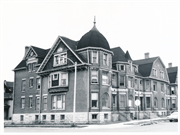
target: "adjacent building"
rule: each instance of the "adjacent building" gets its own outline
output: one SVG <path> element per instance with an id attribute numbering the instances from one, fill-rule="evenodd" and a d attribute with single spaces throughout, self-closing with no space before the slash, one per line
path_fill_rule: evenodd
<path id="1" fill-rule="evenodd" d="M 120 47 L 111 48 L 107 40 L 98 30 L 94 21 L 94 26 L 90 31 L 83 35 L 79 41 L 74 41 L 66 37 L 58 36 L 53 46 L 49 49 L 44 49 L 33 46 L 26 47 L 24 58 L 14 69 L 15 76 L 14 85 L 14 99 L 13 122 L 18 123 L 32 123 L 40 121 L 42 122 L 59 123 L 69 123 L 73 121 L 73 116 L 75 116 L 76 123 L 86 123 L 112 121 L 133 119 L 138 116 L 136 115 L 137 109 L 139 110 L 139 117 L 142 118 L 153 116 L 157 113 L 160 115 L 167 115 L 166 100 L 167 95 L 166 91 L 169 86 L 169 79 L 166 68 L 163 63 L 160 57 L 149 58 L 149 54 L 145 54 L 145 59 L 139 60 L 133 60 L 127 50 L 126 54 Z M 76 87 L 76 95 L 75 114 L 73 110 L 74 104 L 74 87 Z M 135 99 L 140 99 L 141 103 L 138 109 L 135 105 Z M 77 77 L 75 78 L 75 61 L 77 64 Z M 75 80 L 77 85 L 74 85 Z"/>
<path id="2" fill-rule="evenodd" d="M 11 120 L 12 119 L 13 109 L 13 82 L 11 82 L 4 80 L 4 120 Z"/>

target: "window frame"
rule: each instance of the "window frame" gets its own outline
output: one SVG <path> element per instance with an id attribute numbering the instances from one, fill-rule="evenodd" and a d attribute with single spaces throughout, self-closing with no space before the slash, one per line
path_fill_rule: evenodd
<path id="1" fill-rule="evenodd" d="M 67 64 L 67 52 L 60 52 L 62 53 L 58 53 L 54 54 L 54 56 L 53 59 L 54 57 L 53 64 L 54 67 L 63 65 Z M 58 59 L 58 64 L 56 63 L 57 61 L 56 56 Z M 66 55 L 66 57 L 62 57 L 62 55 Z M 61 65 L 61 58 L 63 62 Z"/>
<path id="2" fill-rule="evenodd" d="M 51 95 L 51 110 L 65 110 L 65 106 L 67 105 L 65 104 L 66 102 L 65 102 L 66 101 L 66 94 L 57 94 L 57 95 Z M 62 106 L 62 108 L 58 108 L 58 104 L 60 102 L 61 105 Z M 61 102 L 60 101 L 58 102 L 58 97 L 60 97 L 61 98 Z M 54 104 L 55 104 L 55 108 L 54 108 Z M 55 98 L 52 98 L 55 97 Z M 55 99 L 53 100 L 53 99 Z M 55 101 L 54 101 L 55 100 Z"/>
<path id="3" fill-rule="evenodd" d="M 108 53 L 103 53 L 103 66 L 109 66 L 109 59 L 108 61 L 109 58 Z M 106 65 L 105 62 L 104 59 L 105 61 L 105 56 L 107 56 L 106 59 L 107 57 L 106 61 Z"/>
<path id="4" fill-rule="evenodd" d="M 36 103 L 35 110 L 39 110 L 40 108 L 40 96 L 36 96 Z"/>
<path id="5" fill-rule="evenodd" d="M 34 79 L 35 78 L 31 77 L 29 79 L 29 86 L 31 89 L 34 85 Z M 32 83 L 31 81 L 32 79 Z"/>
<path id="6" fill-rule="evenodd" d="M 29 96 L 29 108 L 32 108 L 32 97 L 33 99 L 32 95 L 30 98 Z"/>
<path id="7" fill-rule="evenodd" d="M 93 50 L 92 52 L 91 50 L 91 63 L 92 63 L 98 64 L 98 51 Z M 94 57 L 94 53 L 95 51 L 97 55 L 95 56 Z M 94 63 L 94 58 L 96 58 L 96 61 Z"/>
<path id="8" fill-rule="evenodd" d="M 163 98 L 161 98 L 161 108 L 165 108 L 165 99 Z"/>
<path id="9" fill-rule="evenodd" d="M 125 76 L 120 75 L 120 83 L 119 83 L 121 87 L 124 87 L 125 86 Z M 122 76 L 124 78 L 123 81 L 123 83 L 124 85 L 121 85 L 121 80 Z"/>
<path id="10" fill-rule="evenodd" d="M 43 116 L 42 119 L 44 121 L 46 121 L 46 115 L 41 115 Z"/>
<path id="11" fill-rule="evenodd" d="M 36 79 L 36 89 L 39 90 L 41 89 L 41 79 L 42 78 L 38 77 Z M 38 82 L 39 79 L 40 82 Z M 39 85 L 39 89 L 38 87 Z"/>
<path id="12" fill-rule="evenodd" d="M 20 115 L 20 120 L 21 122 L 24 121 L 24 115 Z"/>
<path id="13" fill-rule="evenodd" d="M 147 97 L 146 98 L 146 108 L 151 108 L 151 97 Z M 149 107 L 148 105 L 148 101 L 147 103 L 148 100 L 147 99 L 149 98 Z"/>
<path id="14" fill-rule="evenodd" d="M 154 108 L 158 108 L 158 98 L 156 96 L 154 99 Z M 155 106 L 155 102 L 156 100 L 156 104 Z"/>
<path id="15" fill-rule="evenodd" d="M 26 88 L 26 79 L 22 79 L 21 86 L 21 92 L 25 92 Z M 24 85 L 23 83 L 24 81 Z"/>
<path id="16" fill-rule="evenodd" d="M 98 114 L 92 114 L 92 120 L 97 120 L 98 116 Z"/>
<path id="17" fill-rule="evenodd" d="M 21 109 L 25 109 L 25 97 L 21 97 Z"/>
<path id="18" fill-rule="evenodd" d="M 43 96 L 43 110 L 47 110 L 47 96 Z M 46 100 L 45 100 L 46 99 Z M 45 102 L 46 101 L 46 102 Z"/>
<path id="19" fill-rule="evenodd" d="M 98 80 L 99 74 L 98 70 L 91 70 L 91 77 L 91 84 L 98 84 L 99 82 L 99 78 Z M 92 82 L 92 79 L 95 78 L 95 77 L 92 76 L 93 74 L 92 75 L 93 72 L 97 72 L 96 73 L 97 78 L 95 79 L 97 79 L 97 82 Z"/>
<path id="20" fill-rule="evenodd" d="M 55 73 L 51 73 L 48 77 L 48 83 L 49 81 L 48 86 L 49 90 L 50 88 L 63 87 L 68 87 L 68 80 L 69 82 L 68 78 L 68 74 L 69 76 L 68 72 L 53 72 Z M 66 78 L 67 82 L 66 80 L 66 85 L 62 85 L 62 74 L 66 74 Z M 58 80 L 59 78 L 58 84 L 60 84 L 56 86 L 52 86 L 52 81 L 54 81 Z M 56 73 L 58 75 L 58 79 L 53 80 L 53 77 Z"/>
<path id="21" fill-rule="evenodd" d="M 98 108 L 99 98 L 99 93 L 97 92 L 92 92 L 91 95 L 91 108 L 94 109 Z M 96 95 L 97 99 L 92 99 L 93 95 L 92 97 L 92 94 L 98 94 Z M 94 108 L 93 104 L 93 101 L 96 101 L 96 106 Z"/>
<path id="22" fill-rule="evenodd" d="M 119 107 L 121 108 L 125 108 L 127 105 L 127 95 L 125 94 L 120 93 L 119 96 Z M 123 96 L 123 99 L 120 98 Z M 122 104 L 123 101 L 123 106 Z"/>
<path id="23" fill-rule="evenodd" d="M 109 77 L 109 72 L 107 71 L 102 71 L 102 85 L 109 85 L 109 78 L 108 75 Z M 104 79 L 105 77 L 107 79 Z M 104 75 L 104 78 L 103 77 Z M 105 80 L 107 81 L 104 81 Z"/>

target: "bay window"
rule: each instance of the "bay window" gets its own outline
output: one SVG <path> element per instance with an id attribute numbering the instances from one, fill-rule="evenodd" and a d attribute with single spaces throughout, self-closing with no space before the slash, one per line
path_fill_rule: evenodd
<path id="1" fill-rule="evenodd" d="M 128 78 L 128 86 L 129 88 L 133 88 L 133 78 Z"/>
<path id="2" fill-rule="evenodd" d="M 65 108 L 65 95 L 54 95 L 53 94 L 51 103 L 52 109 L 57 109 L 64 110 Z"/>
<path id="3" fill-rule="evenodd" d="M 61 87 L 62 86 L 63 87 L 68 86 L 68 73 L 61 72 L 58 72 L 50 74 L 49 79 L 49 88 L 55 87 L 59 87 L 57 86 Z"/>

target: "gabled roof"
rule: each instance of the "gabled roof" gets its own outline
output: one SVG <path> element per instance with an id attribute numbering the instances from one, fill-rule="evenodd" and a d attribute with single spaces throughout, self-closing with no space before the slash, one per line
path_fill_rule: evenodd
<path id="1" fill-rule="evenodd" d="M 127 60 L 131 60 L 132 61 L 131 57 L 128 51 L 126 51 L 125 57 Z"/>
<path id="2" fill-rule="evenodd" d="M 72 50 L 83 62 L 87 62 L 88 61 L 84 61 L 86 60 L 84 59 L 75 51 L 77 48 L 77 46 L 79 41 L 74 41 L 68 38 L 61 36 L 61 37 Z"/>
<path id="3" fill-rule="evenodd" d="M 134 60 L 133 63 L 134 64 L 138 65 L 139 72 L 140 72 L 143 77 L 151 76 L 150 75 L 153 64 L 154 61 L 158 58 L 160 57 L 152 57 L 154 58 L 150 58 L 138 60 Z"/>
<path id="4" fill-rule="evenodd" d="M 33 46 L 30 46 L 36 53 L 38 56 L 37 57 L 41 58 L 38 60 L 38 64 L 42 63 L 43 60 L 49 51 L 51 49 L 44 49 Z M 17 69 L 21 68 L 26 67 L 26 59 L 24 59 L 14 68 Z M 27 56 L 27 53 L 26 54 Z"/>
<path id="5" fill-rule="evenodd" d="M 50 49 L 43 49 L 38 47 L 32 46 L 31 46 L 37 54 L 38 56 L 39 57 L 44 58 L 45 57 L 47 53 Z"/>
<path id="6" fill-rule="evenodd" d="M 168 75 L 170 83 L 175 83 L 176 81 L 177 75 L 178 67 L 170 67 L 172 68 L 167 68 Z"/>
<path id="7" fill-rule="evenodd" d="M 112 57 L 112 61 L 113 63 L 118 61 L 127 62 L 127 59 L 126 59 L 124 51 L 119 47 L 115 47 L 117 48 L 112 48 L 111 50 L 114 54 Z"/>

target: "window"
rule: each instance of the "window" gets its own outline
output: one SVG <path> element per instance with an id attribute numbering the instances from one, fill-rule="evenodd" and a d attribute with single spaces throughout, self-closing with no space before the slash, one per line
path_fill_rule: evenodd
<path id="1" fill-rule="evenodd" d="M 46 115 L 43 115 L 43 120 L 46 120 Z"/>
<path id="2" fill-rule="evenodd" d="M 161 84 L 161 91 L 164 92 L 164 84 Z"/>
<path id="3" fill-rule="evenodd" d="M 102 75 L 102 84 L 106 84 L 104 85 L 109 84 L 108 76 L 108 72 L 103 72 Z"/>
<path id="4" fill-rule="evenodd" d="M 174 87 L 171 87 L 171 94 L 175 94 Z"/>
<path id="5" fill-rule="evenodd" d="M 119 64 L 118 67 L 119 67 L 119 71 L 125 71 L 125 69 L 124 65 Z"/>
<path id="6" fill-rule="evenodd" d="M 115 76 L 116 78 L 115 74 L 112 74 L 112 80 L 115 80 Z"/>
<path id="7" fill-rule="evenodd" d="M 104 114 L 104 119 L 108 119 L 108 114 Z"/>
<path id="8" fill-rule="evenodd" d="M 135 79 L 135 89 L 138 89 L 138 86 L 137 79 Z"/>
<path id="9" fill-rule="evenodd" d="M 98 83 L 98 71 L 96 70 L 91 70 L 91 83 Z"/>
<path id="10" fill-rule="evenodd" d="M 39 117 L 38 115 L 35 115 L 35 121 L 37 121 Z"/>
<path id="11" fill-rule="evenodd" d="M 164 79 L 164 72 L 162 71 L 160 71 L 160 78 Z"/>
<path id="12" fill-rule="evenodd" d="M 28 64 L 28 71 L 31 72 L 32 71 L 32 67 L 31 69 L 32 65 L 30 64 Z"/>
<path id="13" fill-rule="evenodd" d="M 58 54 L 54 55 L 54 66 L 57 66 L 67 64 L 67 53 L 60 53 L 62 54 Z"/>
<path id="14" fill-rule="evenodd" d="M 60 115 L 60 120 L 64 120 L 65 119 L 65 115 Z"/>
<path id="15" fill-rule="evenodd" d="M 29 87 L 33 87 L 33 78 L 30 78 L 29 81 Z"/>
<path id="16" fill-rule="evenodd" d="M 92 51 L 92 63 L 98 63 L 98 52 L 96 51 Z"/>
<path id="17" fill-rule="evenodd" d="M 54 121 L 55 119 L 55 115 L 51 115 L 51 120 Z"/>
<path id="18" fill-rule="evenodd" d="M 120 76 L 120 86 L 124 86 L 125 85 L 124 81 L 125 83 L 125 77 L 124 76 Z"/>
<path id="19" fill-rule="evenodd" d="M 97 114 L 92 114 L 92 118 L 93 120 L 97 119 Z"/>
<path id="20" fill-rule="evenodd" d="M 29 107 L 32 108 L 32 97 L 29 97 Z"/>
<path id="21" fill-rule="evenodd" d="M 45 95 L 43 99 L 44 103 L 44 110 L 47 110 L 47 97 Z"/>
<path id="22" fill-rule="evenodd" d="M 162 102 L 161 106 L 162 104 L 162 108 L 165 108 L 164 98 L 162 98 L 161 104 Z"/>
<path id="23" fill-rule="evenodd" d="M 130 96 L 129 99 L 129 107 L 133 107 L 133 96 Z"/>
<path id="24" fill-rule="evenodd" d="M 149 80 L 146 80 L 146 90 L 149 91 L 150 89 L 150 84 Z"/>
<path id="25" fill-rule="evenodd" d="M 68 73 L 58 72 L 60 73 L 56 73 L 50 74 L 49 79 L 49 88 L 53 87 L 62 86 L 62 87 L 66 86 L 64 87 L 68 86 Z"/>
<path id="26" fill-rule="evenodd" d="M 21 91 L 24 92 L 25 90 L 26 84 L 26 80 L 22 80 L 22 82 Z"/>
<path id="27" fill-rule="evenodd" d="M 65 95 L 53 95 L 52 98 L 52 109 L 63 109 L 64 111 L 65 107 Z"/>
<path id="28" fill-rule="evenodd" d="M 93 107 L 97 108 L 98 106 L 98 93 L 91 93 L 92 107 Z"/>
<path id="29" fill-rule="evenodd" d="M 20 115 L 20 121 L 24 121 L 24 116 L 22 115 Z"/>
<path id="30" fill-rule="evenodd" d="M 158 108 L 158 101 L 156 97 L 154 99 L 154 107 L 157 108 Z"/>
<path id="31" fill-rule="evenodd" d="M 41 85 L 40 78 L 37 78 L 36 81 L 36 89 L 40 89 L 40 85 L 41 87 L 40 83 Z"/>
<path id="32" fill-rule="evenodd" d="M 128 86 L 129 88 L 133 88 L 133 78 L 128 78 Z"/>
<path id="33" fill-rule="evenodd" d="M 32 63 L 32 71 L 36 70 L 35 69 L 35 64 L 37 63 Z"/>
<path id="34" fill-rule="evenodd" d="M 110 107 L 109 102 L 109 97 L 108 93 L 104 93 L 102 97 L 102 108 L 109 108 Z"/>
<path id="35" fill-rule="evenodd" d="M 39 97 L 36 97 L 36 110 L 39 110 L 39 99 L 40 101 Z"/>
<path id="36" fill-rule="evenodd" d="M 21 98 L 21 108 L 24 109 L 25 105 L 25 98 Z"/>
<path id="37" fill-rule="evenodd" d="M 155 81 L 153 84 L 153 90 L 156 91 L 157 91 L 157 83 Z"/>
<path id="38" fill-rule="evenodd" d="M 175 105 L 175 99 L 172 99 L 172 108 L 173 108 L 177 107 Z"/>
<path id="39" fill-rule="evenodd" d="M 140 90 L 143 90 L 143 83 L 141 79 L 140 82 Z"/>
<path id="40" fill-rule="evenodd" d="M 103 65 L 108 66 L 108 54 L 104 53 L 103 56 Z"/>
<path id="41" fill-rule="evenodd" d="M 113 94 L 112 97 L 113 102 L 113 106 L 116 106 L 116 95 Z"/>
<path id="42" fill-rule="evenodd" d="M 146 108 L 150 108 L 150 106 L 151 100 L 150 102 L 150 97 L 146 97 Z"/>
<path id="43" fill-rule="evenodd" d="M 153 76 L 157 77 L 157 70 L 155 69 L 153 69 Z"/>
<path id="44" fill-rule="evenodd" d="M 120 94 L 120 107 L 124 107 L 122 108 L 126 107 L 126 95 L 124 94 Z"/>
<path id="45" fill-rule="evenodd" d="M 67 82 L 67 73 L 62 73 L 61 76 L 61 86 L 66 86 Z"/>

